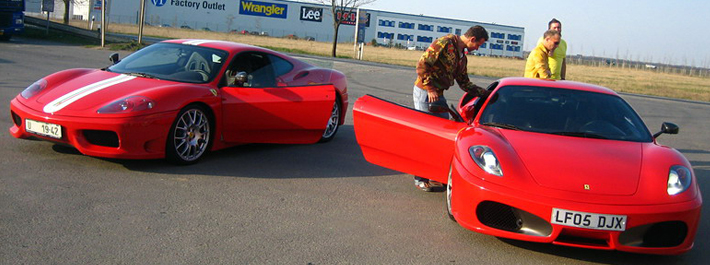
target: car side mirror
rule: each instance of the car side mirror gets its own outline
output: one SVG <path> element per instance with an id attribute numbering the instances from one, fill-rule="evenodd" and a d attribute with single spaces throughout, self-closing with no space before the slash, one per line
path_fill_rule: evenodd
<path id="1" fill-rule="evenodd" d="M 118 53 L 114 53 L 110 55 L 109 60 L 114 64 L 118 64 L 116 63 L 120 62 L 119 55 Z"/>
<path id="2" fill-rule="evenodd" d="M 235 85 L 240 86 L 244 86 L 244 84 L 248 82 L 248 75 L 246 72 L 242 71 L 241 72 L 237 72 L 235 76 Z"/>
<path id="3" fill-rule="evenodd" d="M 455 111 L 454 110 L 453 104 L 451 108 L 450 108 L 444 105 L 431 103 L 428 106 L 428 108 L 429 112 L 434 113 L 449 113 L 454 120 L 458 122 L 463 122 L 463 118 Z"/>
<path id="4" fill-rule="evenodd" d="M 678 134 L 679 130 L 679 128 L 676 124 L 668 122 L 664 122 L 661 127 L 661 131 L 654 134 L 653 137 L 654 139 L 661 135 L 662 134 Z"/>
<path id="5" fill-rule="evenodd" d="M 428 108 L 429 112 L 436 113 L 447 113 L 449 112 L 449 108 L 447 106 L 438 104 L 429 104 Z"/>

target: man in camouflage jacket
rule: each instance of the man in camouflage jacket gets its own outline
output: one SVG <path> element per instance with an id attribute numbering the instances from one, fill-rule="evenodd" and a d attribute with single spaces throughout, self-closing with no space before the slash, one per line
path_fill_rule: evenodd
<path id="1" fill-rule="evenodd" d="M 482 44 L 488 40 L 488 33 L 482 26 L 475 26 L 468 29 L 464 36 L 459 36 L 451 34 L 441 37 L 432 43 L 419 60 L 416 68 L 417 76 L 413 89 L 413 97 L 415 109 L 426 112 L 430 103 L 448 106 L 443 94 L 445 90 L 454 85 L 454 80 L 458 83 L 460 88 L 466 92 L 482 95 L 487 95 L 487 91 L 471 82 L 468 76 L 467 65 L 466 49 L 470 52 L 477 50 Z M 420 190 L 430 191 L 443 185 L 440 183 L 419 177 L 415 177 L 415 184 Z M 448 118 L 448 113 L 431 113 L 437 116 Z"/>

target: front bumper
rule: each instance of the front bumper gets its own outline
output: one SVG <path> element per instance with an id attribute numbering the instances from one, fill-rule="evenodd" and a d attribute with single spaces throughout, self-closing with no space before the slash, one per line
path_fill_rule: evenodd
<path id="1" fill-rule="evenodd" d="M 14 98 L 11 102 L 11 113 L 13 125 L 9 130 L 12 135 L 17 138 L 34 138 L 72 146 L 85 155 L 108 158 L 129 159 L 151 159 L 164 158 L 165 145 L 169 129 L 177 113 L 170 112 L 151 114 L 142 116 L 118 118 L 110 117 L 71 117 L 48 114 L 31 109 L 21 103 Z M 30 119 L 60 125 L 62 129 L 62 139 L 57 139 L 31 133 L 25 130 L 25 119 Z"/>
<path id="2" fill-rule="evenodd" d="M 657 205 L 613 205 L 584 203 L 525 192 L 494 184 L 470 175 L 458 161 L 454 161 L 452 168 L 452 211 L 455 218 L 460 225 L 470 230 L 499 237 L 584 248 L 612 250 L 640 253 L 670 255 L 682 254 L 692 248 L 700 217 L 702 200 L 699 195 L 693 200 L 680 203 Z M 553 208 L 559 208 L 574 211 L 627 216 L 626 229 L 622 231 L 614 231 L 579 228 L 551 223 Z"/>

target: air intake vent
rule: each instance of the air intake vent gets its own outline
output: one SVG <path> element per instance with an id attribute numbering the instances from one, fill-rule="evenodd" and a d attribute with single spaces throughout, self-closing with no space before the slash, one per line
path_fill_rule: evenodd
<path id="1" fill-rule="evenodd" d="M 513 208 L 512 207 L 496 202 L 486 201 L 479 204 L 476 211 L 479 220 L 485 225 L 490 227 L 507 231 L 516 232 L 523 226 L 522 219 L 518 217 Z"/>
<path id="2" fill-rule="evenodd" d="M 83 133 L 86 140 L 90 143 L 94 145 L 110 147 L 119 147 L 119 141 L 118 137 L 116 133 L 112 131 L 96 130 L 84 130 Z"/>

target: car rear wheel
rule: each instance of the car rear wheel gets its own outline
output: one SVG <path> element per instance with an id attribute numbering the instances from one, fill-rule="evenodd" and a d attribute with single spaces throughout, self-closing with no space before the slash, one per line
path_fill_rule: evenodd
<path id="1" fill-rule="evenodd" d="M 208 149 L 210 142 L 211 131 L 210 120 L 203 107 L 196 105 L 189 105 L 181 110 L 173 124 L 170 130 L 166 145 L 166 158 L 171 162 L 180 165 L 194 164 L 199 160 Z"/>
<path id="2" fill-rule="evenodd" d="M 321 143 L 330 141 L 334 138 L 339 126 L 341 113 L 339 100 L 336 99 L 332 110 L 330 118 L 328 120 L 327 126 L 319 142 Z"/>
<path id="3" fill-rule="evenodd" d="M 451 166 L 448 174 L 448 178 L 446 186 L 445 206 L 447 215 L 450 219 L 456 222 L 456 221 L 453 215 L 452 210 L 451 203 L 453 190 L 452 185 L 452 168 Z"/>

